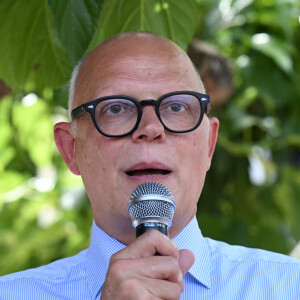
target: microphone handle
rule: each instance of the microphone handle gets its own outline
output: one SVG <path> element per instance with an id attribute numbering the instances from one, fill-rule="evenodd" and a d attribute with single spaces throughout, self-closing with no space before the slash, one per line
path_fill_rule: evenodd
<path id="1" fill-rule="evenodd" d="M 152 229 L 155 229 L 159 231 L 167 236 L 169 236 L 169 229 L 167 225 L 163 223 L 154 221 L 149 221 L 142 223 L 137 226 L 136 227 L 136 237 L 138 237 L 144 233 Z"/>

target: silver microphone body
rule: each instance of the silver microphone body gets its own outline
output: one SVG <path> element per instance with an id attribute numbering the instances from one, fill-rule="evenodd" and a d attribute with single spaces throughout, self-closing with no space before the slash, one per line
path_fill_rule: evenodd
<path id="1" fill-rule="evenodd" d="M 168 236 L 169 232 L 169 227 L 171 226 L 173 217 L 176 207 L 176 205 L 172 194 L 167 187 L 159 183 L 155 182 L 147 182 L 138 186 L 133 192 L 128 203 L 128 211 L 130 215 L 132 222 L 133 227 L 136 228 L 136 235 L 137 237 L 149 230 L 154 229 L 158 230 L 164 234 Z"/>

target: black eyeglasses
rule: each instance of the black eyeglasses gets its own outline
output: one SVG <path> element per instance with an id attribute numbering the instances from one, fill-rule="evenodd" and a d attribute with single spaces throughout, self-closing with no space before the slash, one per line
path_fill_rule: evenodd
<path id="1" fill-rule="evenodd" d="M 99 98 L 83 104 L 72 110 L 71 115 L 73 121 L 87 111 L 89 113 L 97 130 L 103 135 L 107 137 L 122 137 L 130 134 L 138 128 L 143 113 L 142 106 L 149 105 L 154 106 L 156 114 L 161 123 L 165 129 L 173 133 L 185 133 L 195 130 L 200 124 L 203 118 L 204 113 L 209 111 L 210 99 L 209 95 L 191 91 L 177 91 L 162 95 L 158 100 L 148 99 L 139 101 L 129 96 L 121 95 L 114 95 Z"/>

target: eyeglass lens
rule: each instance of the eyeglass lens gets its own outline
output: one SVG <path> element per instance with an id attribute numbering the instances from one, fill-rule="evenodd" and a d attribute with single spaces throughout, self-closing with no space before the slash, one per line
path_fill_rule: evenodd
<path id="1" fill-rule="evenodd" d="M 138 119 L 138 107 L 133 101 L 125 99 L 109 99 L 98 103 L 95 109 L 95 119 L 100 130 L 109 135 L 121 135 L 130 132 L 134 127 Z M 160 102 L 159 109 L 159 113 L 162 123 L 169 129 L 175 131 L 184 131 L 193 128 L 198 122 L 201 115 L 201 108 L 199 100 L 195 96 L 186 94 L 179 94 L 166 97 Z"/>
<path id="2" fill-rule="evenodd" d="M 121 135 L 131 131 L 134 127 L 137 121 L 138 115 L 138 111 L 137 107 L 134 102 L 130 100 L 122 99 L 110 99 L 101 102 L 96 106 L 95 113 L 95 119 L 99 128 L 105 133 L 111 135 Z"/>

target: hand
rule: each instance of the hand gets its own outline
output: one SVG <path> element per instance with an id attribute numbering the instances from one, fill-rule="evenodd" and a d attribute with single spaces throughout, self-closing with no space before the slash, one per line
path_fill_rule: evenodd
<path id="1" fill-rule="evenodd" d="M 106 277 L 101 296 L 101 300 L 110 299 L 141 299 L 145 300 L 150 299 L 179 299 L 184 287 L 183 280 L 183 276 L 190 268 L 194 261 L 194 256 L 192 252 L 188 250 L 178 250 L 177 246 L 166 236 L 155 230 L 150 230 L 138 238 L 124 249 L 116 253 L 111 257 L 108 271 Z"/>

